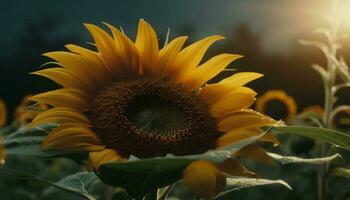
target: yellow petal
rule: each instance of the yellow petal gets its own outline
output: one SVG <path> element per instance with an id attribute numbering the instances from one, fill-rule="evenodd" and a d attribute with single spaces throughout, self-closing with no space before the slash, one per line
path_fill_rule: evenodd
<path id="1" fill-rule="evenodd" d="M 102 59 L 100 55 L 96 52 L 89 49 L 84 48 L 80 46 L 72 44 L 69 44 L 65 45 L 65 47 L 72 52 L 79 54 L 92 62 L 93 62 L 96 67 L 97 68 L 103 71 L 103 74 L 109 78 L 111 78 L 109 73 L 108 72 L 108 68 L 105 63 Z"/>
<path id="2" fill-rule="evenodd" d="M 211 199 L 223 190 L 226 184 L 226 177 L 216 168 L 214 164 L 208 161 L 195 161 L 186 167 L 183 173 L 183 181 L 190 190 L 197 195 L 206 199 Z"/>
<path id="3" fill-rule="evenodd" d="M 77 76 L 71 73 L 67 70 L 63 68 L 50 68 L 30 73 L 41 76 L 46 77 L 52 80 L 66 88 L 73 88 L 78 89 L 89 92 L 92 89 L 82 80 L 80 80 L 79 76 Z"/>
<path id="4" fill-rule="evenodd" d="M 76 76 L 83 76 L 87 83 L 93 88 L 94 86 L 103 84 L 106 80 L 105 81 L 104 69 L 102 68 L 98 68 L 94 63 L 80 55 L 74 53 L 61 51 L 57 51 L 55 52 L 50 52 L 43 54 L 43 55 L 51 58 L 57 61 L 65 68 L 71 72 Z"/>
<path id="5" fill-rule="evenodd" d="M 249 109 L 250 110 L 245 110 L 238 112 L 233 113 L 218 120 L 218 126 L 220 131 L 224 132 L 228 132 L 237 129 L 253 129 L 262 127 L 267 126 L 271 126 L 275 125 L 276 121 L 271 118 Z"/>
<path id="6" fill-rule="evenodd" d="M 254 80 L 263 76 L 262 74 L 249 72 L 242 72 L 240 73 L 234 74 L 234 75 L 221 81 L 218 83 L 213 84 L 209 84 L 203 87 L 199 92 L 199 96 L 204 102 L 209 103 L 213 102 L 214 101 L 218 98 L 225 95 L 233 90 L 246 84 L 249 82 Z"/>
<path id="7" fill-rule="evenodd" d="M 41 144 L 41 148 L 45 150 L 54 149 L 61 149 L 67 151 L 98 151 L 104 148 L 100 141 L 90 129 L 83 127 L 78 124 L 63 124 L 57 128 L 52 131 L 45 139 Z"/>
<path id="8" fill-rule="evenodd" d="M 4 126 L 6 124 L 7 116 L 7 111 L 5 102 L 1 99 L 0 100 L 0 128 Z"/>
<path id="9" fill-rule="evenodd" d="M 239 176 L 254 177 L 257 175 L 246 168 L 236 160 L 231 158 L 228 158 L 230 159 L 226 159 L 223 163 L 216 164 L 217 168 L 221 171 L 232 176 Z"/>
<path id="10" fill-rule="evenodd" d="M 109 24 L 104 22 L 104 23 L 112 32 L 116 49 L 120 56 L 119 60 L 120 59 L 124 67 L 123 70 L 125 70 L 129 72 L 139 72 L 140 70 L 140 60 L 138 52 L 136 47 L 134 43 L 124 34 L 116 28 L 113 26 Z"/>
<path id="11" fill-rule="evenodd" d="M 53 108 L 47 111 L 43 112 L 36 116 L 29 126 L 32 127 L 38 126 L 38 125 L 47 123 L 52 122 L 60 124 L 71 123 L 75 123 L 80 124 L 83 126 L 89 127 L 91 123 L 90 122 L 85 116 L 80 113 L 74 111 L 74 110 L 67 108 L 63 108 L 59 107 L 61 108 Z"/>
<path id="12" fill-rule="evenodd" d="M 170 64 L 167 68 L 166 74 L 168 74 L 172 76 L 171 80 L 176 80 L 180 77 L 181 77 L 186 73 L 193 71 L 198 65 L 199 64 L 208 48 L 215 42 L 219 40 L 224 39 L 224 37 L 218 35 L 214 35 L 203 39 L 194 43 L 191 45 L 183 49 L 183 50 L 179 52 L 176 58 L 176 62 L 170 66 Z"/>
<path id="13" fill-rule="evenodd" d="M 83 111 L 87 108 L 88 104 L 86 100 L 86 97 L 84 97 L 84 93 L 82 91 L 69 89 L 57 89 L 59 90 L 55 90 L 39 94 L 36 95 L 30 98 L 32 100 L 37 102 L 44 103 L 50 105 L 54 107 L 65 107 L 73 109 L 77 111 Z"/>
<path id="14" fill-rule="evenodd" d="M 143 71 L 148 72 L 152 71 L 153 68 L 155 68 L 158 60 L 159 52 L 158 40 L 157 35 L 153 28 L 148 23 L 141 19 L 139 21 L 137 35 L 135 43 L 136 48 L 137 48 L 141 58 L 142 65 Z"/>
<path id="15" fill-rule="evenodd" d="M 123 72 L 122 68 L 121 57 L 120 53 L 117 51 L 116 46 L 111 44 L 114 44 L 114 41 L 110 35 L 108 34 L 102 29 L 97 26 L 90 24 L 84 24 L 92 36 L 94 40 L 96 46 L 100 55 L 103 59 L 107 67 L 112 75 L 117 75 Z"/>
<path id="16" fill-rule="evenodd" d="M 224 116 L 226 115 L 242 109 L 248 108 L 255 102 L 256 98 L 250 94 L 234 92 L 225 96 L 211 105 L 210 106 L 210 113 L 215 117 L 219 117 Z"/>
<path id="17" fill-rule="evenodd" d="M 266 164 L 266 163 L 270 162 L 271 159 L 262 148 L 257 145 L 254 145 L 254 144 L 245 147 L 234 154 L 235 157 L 244 157 L 250 159 L 259 161 Z"/>
<path id="18" fill-rule="evenodd" d="M 229 145 L 233 144 L 248 138 L 250 137 L 257 136 L 257 135 L 262 132 L 258 130 L 241 130 L 237 129 L 239 130 L 234 130 L 227 133 L 226 133 L 217 139 L 217 147 L 220 148 L 225 147 Z M 269 142 L 273 143 L 274 146 L 276 146 L 280 145 L 280 143 L 277 138 L 276 138 L 272 135 L 273 134 L 267 133 L 257 140 L 259 141 L 264 142 Z"/>
<path id="19" fill-rule="evenodd" d="M 100 166 L 106 163 L 113 162 L 122 161 L 123 159 L 118 153 L 113 150 L 109 149 L 105 149 L 105 150 L 95 152 L 91 152 L 89 153 L 88 168 L 90 170 L 94 169 L 98 171 Z"/>
<path id="20" fill-rule="evenodd" d="M 202 65 L 198 66 L 195 70 L 190 73 L 186 73 L 183 77 L 179 77 L 178 81 L 184 84 L 185 88 L 189 90 L 190 91 L 196 90 L 198 89 L 211 79 L 217 75 L 229 64 L 235 60 L 242 57 L 241 55 L 231 54 L 221 54 L 210 59 Z"/>
<path id="21" fill-rule="evenodd" d="M 160 50 L 159 54 L 158 67 L 154 70 L 154 74 L 159 76 L 165 73 L 163 72 L 166 71 L 167 71 L 168 66 L 174 63 L 177 55 L 182 48 L 188 37 L 186 36 L 181 36 L 183 37 L 179 37 L 173 40 L 162 49 Z"/>

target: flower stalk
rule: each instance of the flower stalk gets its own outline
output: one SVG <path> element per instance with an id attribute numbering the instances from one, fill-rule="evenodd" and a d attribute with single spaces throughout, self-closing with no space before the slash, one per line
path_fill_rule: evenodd
<path id="1" fill-rule="evenodd" d="M 323 34 L 327 38 L 327 43 L 324 43 L 316 41 L 300 41 L 301 44 L 314 46 L 320 49 L 324 54 L 327 60 L 327 66 L 324 68 L 318 65 L 311 66 L 318 72 L 319 72 L 323 80 L 325 93 L 324 108 L 325 111 L 322 122 L 325 128 L 331 128 L 335 110 L 340 111 L 348 106 L 335 106 L 336 100 L 336 92 L 342 88 L 349 87 L 350 79 L 350 75 L 348 67 L 342 57 L 338 58 L 338 51 L 341 47 L 339 40 L 343 38 L 339 36 L 340 21 L 339 18 L 339 7 L 341 0 L 334 0 L 332 5 L 330 15 L 326 17 L 329 23 L 329 28 L 316 29 L 315 33 Z M 318 167 L 318 199 L 323 200 L 327 199 L 327 178 L 326 174 L 329 167 L 327 163 Z M 320 142 L 320 156 L 323 157 L 328 156 L 329 146 L 324 142 Z M 340 77 L 341 83 L 337 85 L 337 78 Z"/>

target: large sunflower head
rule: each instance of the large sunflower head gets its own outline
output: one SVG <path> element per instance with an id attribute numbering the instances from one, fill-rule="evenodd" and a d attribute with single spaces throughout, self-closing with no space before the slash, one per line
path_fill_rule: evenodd
<path id="1" fill-rule="evenodd" d="M 282 90 L 269 90 L 261 96 L 258 100 L 256 104 L 256 110 L 262 113 L 270 116 L 276 119 L 281 119 L 286 121 L 290 120 L 294 118 L 297 112 L 297 105 L 292 97 L 287 94 Z"/>
<path id="2" fill-rule="evenodd" d="M 141 158 L 146 158 L 170 154 L 179 155 L 196 154 L 225 146 L 258 134 L 261 127 L 275 125 L 274 120 L 248 108 L 255 102 L 256 92 L 243 85 L 262 76 L 261 74 L 248 72 L 237 73 L 217 83 L 207 85 L 206 82 L 218 74 L 229 64 L 242 56 L 234 54 L 220 54 L 203 63 L 200 62 L 209 46 L 224 37 L 218 35 L 207 37 L 183 48 L 187 36 L 177 37 L 160 50 L 156 33 L 146 21 L 140 19 L 135 43 L 118 29 L 106 23 L 113 36 L 95 25 L 85 24 L 94 39 L 96 50 L 91 50 L 72 44 L 66 45 L 67 51 L 50 52 L 43 55 L 55 60 L 57 67 L 45 69 L 34 73 L 48 78 L 60 84 L 63 88 L 32 96 L 32 100 L 53 106 L 49 110 L 41 113 L 32 121 L 31 126 L 52 122 L 60 124 L 42 143 L 42 150 L 61 149 L 68 151 L 89 151 L 89 165 L 98 171 L 101 164 L 126 160 L 131 155 Z M 224 185 L 224 172 L 237 175 L 251 174 L 232 158 L 220 166 L 206 161 L 198 161 L 190 164 L 184 172 L 184 181 L 196 194 L 209 198 L 221 191 Z M 254 144 L 240 152 L 237 156 L 257 157 L 254 152 L 263 152 Z M 278 142 L 273 136 L 266 134 L 259 140 Z M 196 179 L 197 175 L 203 175 L 203 179 Z"/>

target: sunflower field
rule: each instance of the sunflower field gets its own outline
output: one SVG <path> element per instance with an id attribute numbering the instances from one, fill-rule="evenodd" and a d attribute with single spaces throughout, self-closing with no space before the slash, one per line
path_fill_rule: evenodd
<path id="1" fill-rule="evenodd" d="M 280 1 L 240 0 L 118 1 L 15 1 L 4 1 L 0 9 L 3 23 L 0 60 L 0 200 L 172 200 L 193 199 L 228 200 L 233 199 L 342 200 L 350 199 L 350 70 L 348 65 L 350 58 L 350 0 L 292 0 Z"/>

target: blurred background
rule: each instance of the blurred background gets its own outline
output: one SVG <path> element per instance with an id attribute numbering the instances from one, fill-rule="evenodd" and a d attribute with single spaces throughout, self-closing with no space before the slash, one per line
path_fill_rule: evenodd
<path id="1" fill-rule="evenodd" d="M 251 85 L 261 96 L 266 90 L 282 89 L 296 100 L 299 111 L 310 105 L 318 105 L 323 106 L 323 86 L 320 76 L 309 66 L 314 63 L 318 63 L 324 66 L 326 61 L 322 52 L 315 48 L 303 46 L 298 43 L 298 39 L 317 40 L 325 40 L 312 32 L 315 28 L 328 26 L 324 17 L 330 10 L 331 0 L 222 0 L 218 1 L 208 0 L 178 0 L 174 1 L 154 0 L 141 1 L 131 0 L 126 1 L 106 0 L 102 1 L 84 0 L 71 1 L 67 0 L 54 1 L 34 0 L 1 1 L 0 14 L 1 27 L 0 36 L 0 96 L 7 104 L 10 120 L 14 109 L 22 100 L 24 96 L 57 87 L 56 85 L 46 79 L 27 74 L 38 69 L 48 60 L 40 54 L 50 51 L 64 50 L 64 45 L 71 43 L 93 48 L 88 42 L 93 41 L 82 23 L 93 23 L 102 26 L 101 22 L 105 21 L 118 27 L 122 27 L 126 34 L 134 38 L 136 30 L 138 19 L 142 18 L 148 21 L 157 30 L 160 41 L 164 42 L 168 29 L 170 29 L 170 39 L 187 34 L 190 38 L 187 44 L 209 35 L 218 34 L 225 36 L 226 40 L 220 41 L 212 47 L 206 56 L 211 57 L 216 54 L 227 52 L 241 54 L 245 57 L 233 63 L 230 67 L 239 71 L 251 71 L 260 72 L 266 75 L 261 79 L 256 81 Z M 294 192 L 283 191 L 275 198 L 280 199 L 311 199 L 315 198 L 316 186 L 315 171 L 312 166 L 301 170 L 296 166 L 277 167 L 278 164 L 260 170 L 269 173 L 262 176 L 273 178 L 280 178 L 282 172 L 286 170 L 289 175 L 286 180 L 299 185 Z M 281 188 L 268 187 L 264 189 L 243 190 L 234 196 L 250 199 L 262 199 L 266 194 L 275 195 Z M 347 62 L 350 63 L 350 39 L 345 39 L 341 42 L 343 46 L 341 52 Z M 343 90 L 339 96 L 339 104 L 349 103 L 350 98 L 350 90 Z M 344 16 L 341 32 L 350 34 L 350 16 Z M 342 6 L 345 10 L 350 7 Z M 221 75 L 226 76 L 228 71 Z"/>

